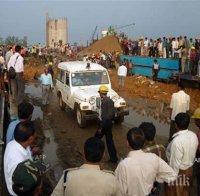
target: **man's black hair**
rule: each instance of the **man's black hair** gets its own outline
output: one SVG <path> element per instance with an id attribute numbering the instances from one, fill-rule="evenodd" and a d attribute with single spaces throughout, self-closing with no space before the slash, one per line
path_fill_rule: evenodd
<path id="1" fill-rule="evenodd" d="M 144 122 L 139 126 L 140 130 L 141 128 L 143 132 L 146 140 L 149 141 L 153 141 L 156 134 L 156 129 L 153 123 L 148 122 Z"/>
<path id="2" fill-rule="evenodd" d="M 177 114 L 175 118 L 175 122 L 177 126 L 179 129 L 179 130 L 183 130 L 188 129 L 190 121 L 190 117 L 189 114 L 185 113 L 180 113 L 178 114 Z"/>
<path id="3" fill-rule="evenodd" d="M 143 132 L 140 128 L 135 127 L 131 129 L 130 129 L 127 134 L 127 140 L 129 144 L 130 147 L 134 150 L 138 150 L 142 149 L 143 146 L 145 141 L 144 133 Z"/>
<path id="4" fill-rule="evenodd" d="M 15 48 L 15 52 L 20 52 L 22 48 L 20 45 L 16 45 Z"/>
<path id="5" fill-rule="evenodd" d="M 157 63 L 157 59 L 154 59 L 154 62 Z"/>
<path id="6" fill-rule="evenodd" d="M 35 131 L 34 123 L 31 121 L 23 121 L 25 122 L 21 122 L 18 124 L 17 125 L 14 131 L 14 137 L 17 142 L 23 142 L 27 141 L 30 137 L 34 135 Z"/>
<path id="7" fill-rule="evenodd" d="M 34 196 L 36 188 L 37 188 L 37 186 L 33 187 L 31 190 L 25 192 L 21 191 L 21 185 L 19 184 L 14 185 L 12 187 L 14 192 L 19 196 Z"/>
<path id="8" fill-rule="evenodd" d="M 32 115 L 34 108 L 32 104 L 28 102 L 22 102 L 22 103 L 18 105 L 18 118 L 21 119 L 27 119 Z"/>
<path id="9" fill-rule="evenodd" d="M 98 138 L 94 137 L 90 137 L 92 138 L 87 139 L 84 146 L 84 151 L 85 157 L 87 161 L 92 163 L 96 163 L 100 162 L 103 156 L 105 150 L 105 146 L 103 141 Z"/>

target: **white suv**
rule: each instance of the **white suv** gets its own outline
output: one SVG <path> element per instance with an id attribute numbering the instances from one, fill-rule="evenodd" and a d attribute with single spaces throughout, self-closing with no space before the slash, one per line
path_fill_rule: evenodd
<path id="1" fill-rule="evenodd" d="M 56 81 L 56 87 L 57 93 L 59 100 L 59 105 L 62 110 L 67 106 L 76 112 L 76 116 L 78 125 L 82 128 L 86 126 L 86 122 L 90 119 L 94 119 L 99 117 L 100 109 L 100 98 L 98 90 L 101 85 L 105 85 L 109 88 L 108 96 L 114 101 L 114 105 L 116 109 L 115 122 L 120 123 L 124 121 L 124 115 L 128 115 L 128 110 L 126 110 L 126 104 L 125 100 L 118 95 L 111 87 L 111 84 L 107 69 L 100 65 L 99 64 L 79 61 L 74 61 L 72 62 L 63 62 L 58 64 L 58 68 L 59 72 Z"/>

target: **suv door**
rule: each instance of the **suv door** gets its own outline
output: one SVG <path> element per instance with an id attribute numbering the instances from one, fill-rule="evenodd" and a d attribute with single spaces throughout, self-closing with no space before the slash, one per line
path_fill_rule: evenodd
<path id="1" fill-rule="evenodd" d="M 71 96 L 70 83 L 69 72 L 66 72 L 65 74 L 65 78 L 63 87 L 64 97 L 63 98 L 64 102 L 66 102 L 68 106 L 72 107 L 71 106 L 70 101 Z"/>

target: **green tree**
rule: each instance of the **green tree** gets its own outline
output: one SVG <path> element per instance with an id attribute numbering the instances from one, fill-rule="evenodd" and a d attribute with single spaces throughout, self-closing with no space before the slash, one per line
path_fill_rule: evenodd
<path id="1" fill-rule="evenodd" d="M 15 45 L 16 44 L 23 45 L 23 40 L 18 37 L 13 36 L 9 36 L 5 39 L 4 43 L 7 45 Z"/>

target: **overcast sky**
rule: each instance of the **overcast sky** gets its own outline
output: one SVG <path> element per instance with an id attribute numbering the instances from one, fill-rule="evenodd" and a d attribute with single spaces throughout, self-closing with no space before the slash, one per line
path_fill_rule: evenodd
<path id="1" fill-rule="evenodd" d="M 122 29 L 125 32 L 131 37 L 147 36 L 155 38 L 156 37 L 174 35 L 186 35 L 194 37 L 200 34 L 200 1 L 182 0 L 177 1 L 169 0 L 150 0 L 144 1 L 140 0 L 124 1 L 119 1 L 115 0 L 111 1 L 98 0 L 88 1 L 81 0 L 79 1 L 55 1 L 51 0 L 47 1 L 21 1 L 17 0 L 13 1 L 6 1 L 0 0 L 0 37 L 6 38 L 9 35 L 13 35 L 21 37 L 28 36 L 29 43 L 39 42 L 44 43 L 45 41 L 45 13 L 48 12 L 50 16 L 54 18 L 67 17 L 69 26 L 69 42 L 74 43 L 74 42 L 83 43 L 90 39 L 96 25 L 100 36 L 102 30 L 107 28 L 110 25 L 121 26 L 135 22 L 135 26 Z"/>

